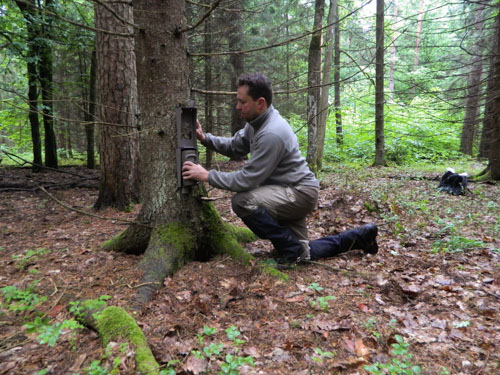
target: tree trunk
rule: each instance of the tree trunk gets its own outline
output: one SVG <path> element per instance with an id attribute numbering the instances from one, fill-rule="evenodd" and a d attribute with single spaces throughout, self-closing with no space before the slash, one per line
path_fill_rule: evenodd
<path id="1" fill-rule="evenodd" d="M 315 0 L 315 15 L 313 28 L 314 32 L 312 35 L 309 48 L 308 69 L 307 113 L 308 133 L 308 140 L 307 161 L 311 170 L 316 173 L 318 171 L 319 145 L 320 130 L 319 129 L 319 115 L 320 97 L 321 91 L 320 87 L 321 81 L 321 47 L 322 33 L 320 29 L 322 27 L 324 11 L 325 0 Z"/>
<path id="2" fill-rule="evenodd" d="M 420 45 L 421 41 L 421 35 L 423 20 L 424 10 L 425 4 L 425 0 L 420 0 L 419 7 L 419 11 L 417 19 L 416 40 L 415 39 L 414 61 L 413 69 L 414 71 L 418 68 L 419 62 Z"/>
<path id="3" fill-rule="evenodd" d="M 327 117 L 329 110 L 329 92 L 331 79 L 330 76 L 333 57 L 334 43 L 334 27 L 333 23 L 336 16 L 335 0 L 330 0 L 328 17 L 327 18 L 327 22 L 328 26 L 325 32 L 325 46 L 326 44 L 325 56 L 323 66 L 323 73 L 322 84 L 320 92 L 319 115 L 317 145 L 317 154 L 316 165 L 318 171 L 322 169 L 322 163 L 324 147 L 326 127 Z"/>
<path id="4" fill-rule="evenodd" d="M 133 23 L 132 5 L 131 0 L 121 2 L 111 1 L 105 1 L 106 6 L 99 3 L 95 3 L 95 20 L 97 29 L 106 31 L 98 32 L 96 40 L 98 75 L 98 89 L 100 96 L 100 169 L 101 173 L 99 197 L 95 205 L 96 209 L 112 206 L 121 209 L 128 209 L 130 205 L 139 201 L 139 186 L 138 159 L 139 149 L 137 119 L 137 83 L 134 47 L 133 28 L 115 16 Z M 116 33 L 129 34 L 131 36 L 120 36 Z M 113 13 L 106 8 L 112 9 Z"/>
<path id="5" fill-rule="evenodd" d="M 73 157 L 73 149 L 71 135 L 70 127 L 68 123 L 66 123 L 64 124 L 65 144 L 65 153 L 67 158 L 72 159 Z"/>
<path id="6" fill-rule="evenodd" d="M 145 252 L 139 266 L 144 273 L 136 297 L 137 308 L 149 300 L 162 283 L 165 277 L 173 273 L 188 261 L 195 259 L 204 260 L 217 253 L 226 252 L 247 263 L 252 257 L 243 250 L 236 241 L 238 237 L 228 225 L 223 223 L 213 205 L 200 199 L 201 187 L 196 185 L 183 191 L 177 187 L 177 168 L 176 151 L 177 145 L 175 108 L 187 105 L 189 91 L 188 80 L 189 75 L 186 34 L 181 31 L 185 26 L 185 1 L 163 0 L 134 0 L 135 23 L 141 28 L 136 32 L 136 43 L 138 86 L 142 128 L 141 139 L 142 152 L 140 162 L 142 174 L 141 183 L 144 204 L 136 220 L 144 224 L 132 225 L 116 238 L 104 244 L 104 248 L 135 254 Z"/>
<path id="7" fill-rule="evenodd" d="M 391 42 L 391 55 L 390 62 L 389 85 L 389 102 L 394 102 L 394 89 L 395 91 L 394 79 L 396 63 L 396 43 L 397 35 L 396 37 L 397 29 L 398 9 L 398 5 L 397 0 L 393 0 L 393 20 Z"/>
<path id="8" fill-rule="evenodd" d="M 213 133 L 213 96 L 208 93 L 205 96 L 205 121 L 204 128 L 206 132 Z M 205 84 L 205 88 L 208 92 L 212 90 L 212 56 L 207 56 L 204 62 Z M 211 20 L 210 18 L 205 21 L 205 28 L 204 43 L 205 51 L 207 54 L 211 52 L 212 46 L 212 29 Z M 210 169 L 212 164 L 213 150 L 207 149 L 206 150 L 205 168 Z"/>
<path id="9" fill-rule="evenodd" d="M 89 79 L 87 84 L 88 90 L 87 104 L 85 106 L 85 113 L 84 117 L 85 125 L 87 160 L 87 168 L 92 169 L 96 168 L 95 157 L 95 144 L 94 139 L 96 115 L 96 102 L 97 98 L 96 87 L 96 75 L 97 67 L 96 50 L 94 48 L 91 54 L 91 59 Z"/>
<path id="10" fill-rule="evenodd" d="M 341 146 L 343 143 L 343 139 L 342 116 L 341 111 L 340 80 L 340 28 L 338 12 L 338 0 L 335 0 L 335 15 L 334 22 L 335 20 L 334 31 L 334 104 L 335 112 L 336 134 L 336 138 L 337 144 Z"/>
<path id="11" fill-rule="evenodd" d="M 35 2 L 33 0 L 30 4 L 19 1 L 16 2 L 25 20 L 27 33 L 27 45 L 28 49 L 26 59 L 27 69 L 28 87 L 29 117 L 31 132 L 33 156 L 33 164 L 32 168 L 33 172 L 40 172 L 43 166 L 40 127 L 38 113 L 38 79 L 37 66 L 36 62 L 39 55 L 39 50 L 37 41 L 39 37 L 38 21 L 36 21 L 37 13 Z"/>
<path id="12" fill-rule="evenodd" d="M 376 23 L 376 66 L 375 99 L 375 157 L 374 166 L 382 166 L 386 165 L 385 155 L 384 124 L 384 104 L 385 100 L 384 95 L 384 0 L 377 0 Z"/>
<path id="13" fill-rule="evenodd" d="M 494 118 L 495 111 L 494 104 L 495 94 L 494 89 L 495 81 L 494 83 L 495 71 L 495 56 L 492 52 L 489 61 L 490 65 L 486 93 L 486 100 L 484 108 L 483 120 L 481 136 L 479 148 L 479 152 L 478 156 L 481 158 L 488 158 L 489 154 L 490 147 L 490 143 L 492 139 L 492 127 L 495 119 Z"/>
<path id="14" fill-rule="evenodd" d="M 484 15 L 483 17 L 484 6 L 478 6 L 475 11 L 474 30 L 475 41 L 472 48 L 472 54 L 471 69 L 468 76 L 468 93 L 465 106 L 465 115 L 461 135 L 460 151 L 465 154 L 472 155 L 474 142 L 477 132 L 477 128 L 479 123 L 480 109 L 481 82 L 482 74 L 482 62 L 481 47 L 483 43 L 480 36 L 484 23 Z"/>
<path id="15" fill-rule="evenodd" d="M 240 1 L 237 1 L 233 6 L 227 17 L 228 23 L 228 46 L 230 51 L 238 51 L 242 49 L 244 35 L 242 25 L 242 18 L 240 8 Z M 244 58 L 242 54 L 233 54 L 229 56 L 229 61 L 232 67 L 231 86 L 231 92 L 237 92 L 237 79 L 244 71 Z M 232 99 L 231 112 L 231 134 L 233 135 L 245 126 L 246 121 L 242 119 L 239 113 L 236 109 L 236 98 Z"/>
<path id="16" fill-rule="evenodd" d="M 54 104 L 53 97 L 53 45 L 52 41 L 53 37 L 52 22 L 52 15 L 48 12 L 44 12 L 43 19 L 43 23 L 41 27 L 40 52 L 38 63 L 38 69 L 41 89 L 42 101 L 42 115 L 44 126 L 45 164 L 47 167 L 58 168 L 57 151 L 57 145 L 54 127 L 54 117 L 53 108 Z M 50 12 L 53 7 L 53 0 L 46 0 L 44 8 Z"/>
<path id="17" fill-rule="evenodd" d="M 489 150 L 489 161 L 491 174 L 491 178 L 495 180 L 500 180 L 500 13 L 497 13 L 496 19 L 494 61 L 494 68 L 492 90 L 493 94 L 491 95 L 493 112 L 491 128 L 491 138 Z"/>

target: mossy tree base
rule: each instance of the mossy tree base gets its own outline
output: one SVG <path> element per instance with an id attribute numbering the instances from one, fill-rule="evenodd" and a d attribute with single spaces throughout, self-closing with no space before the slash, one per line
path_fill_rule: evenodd
<path id="1" fill-rule="evenodd" d="M 144 226 L 133 225 L 119 235 L 103 244 L 102 248 L 132 254 L 144 254 L 139 266 L 143 273 L 133 306 L 139 310 L 161 286 L 165 277 L 172 275 L 185 264 L 193 260 L 207 260 L 217 255 L 228 255 L 241 264 L 248 265 L 256 260 L 239 244 L 254 241 L 258 238 L 248 229 L 234 226 L 223 221 L 213 204 L 209 202 L 201 202 L 201 219 L 195 223 L 192 221 L 179 219 L 151 228 Z M 286 280 L 288 276 L 268 265 L 261 265 L 263 271 L 272 275 Z"/>

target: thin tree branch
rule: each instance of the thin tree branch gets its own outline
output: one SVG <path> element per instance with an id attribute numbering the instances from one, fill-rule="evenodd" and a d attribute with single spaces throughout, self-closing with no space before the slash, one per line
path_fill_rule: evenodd
<path id="1" fill-rule="evenodd" d="M 16 0 L 16 2 L 23 4 L 31 8 L 35 8 L 40 11 L 55 17 L 74 26 L 80 27 L 87 30 L 95 32 L 100 32 L 111 35 L 126 37 L 134 37 L 133 33 L 119 33 L 107 30 L 100 29 L 83 24 L 79 23 L 68 18 L 64 17 L 57 13 L 53 11 L 47 9 L 34 7 L 32 4 L 25 0 Z"/>
<path id="2" fill-rule="evenodd" d="M 204 20 L 210 16 L 210 15 L 217 7 L 222 0 L 216 0 L 210 7 L 208 11 L 204 14 L 198 22 L 193 25 L 180 30 L 179 33 L 186 32 L 193 30 L 203 23 Z M 97 0 L 93 0 L 95 1 Z"/>
<path id="3" fill-rule="evenodd" d="M 273 48 L 285 45 L 304 38 L 308 36 L 317 32 L 321 31 L 326 28 L 341 22 L 345 19 L 349 17 L 357 12 L 369 4 L 373 0 L 369 0 L 363 4 L 359 7 L 352 11 L 342 18 L 332 23 L 298 36 L 284 41 L 267 46 L 253 48 L 251 49 L 239 51 L 232 51 L 209 53 L 190 53 L 190 56 L 195 57 L 200 57 L 221 56 L 239 54 L 245 54 Z"/>

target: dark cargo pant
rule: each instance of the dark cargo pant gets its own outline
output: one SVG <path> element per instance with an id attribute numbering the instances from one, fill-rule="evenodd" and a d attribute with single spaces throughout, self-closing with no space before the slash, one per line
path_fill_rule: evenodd
<path id="1" fill-rule="evenodd" d="M 235 194 L 232 199 L 232 210 L 241 218 L 248 216 L 260 207 L 264 207 L 280 224 L 288 227 L 296 236 L 303 246 L 308 248 L 308 231 L 306 223 L 306 216 L 315 209 L 318 201 L 319 188 L 314 186 L 296 186 L 296 187 L 276 185 L 265 185 L 247 192 L 240 192 Z"/>

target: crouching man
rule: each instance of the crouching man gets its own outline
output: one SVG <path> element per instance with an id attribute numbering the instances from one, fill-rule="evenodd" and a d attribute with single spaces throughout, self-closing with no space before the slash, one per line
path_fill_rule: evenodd
<path id="1" fill-rule="evenodd" d="M 240 170 L 232 172 L 208 171 L 200 165 L 185 161 L 183 168 L 183 178 L 207 182 L 214 187 L 231 191 L 236 193 L 232 199 L 232 209 L 254 233 L 261 238 L 270 240 L 277 251 L 277 263 L 291 263 L 309 259 L 313 260 L 328 257 L 354 249 L 361 249 L 370 254 L 377 254 L 378 248 L 376 240 L 377 228 L 373 223 L 335 235 L 309 241 L 305 217 L 316 207 L 319 190 L 319 182 L 310 170 L 300 152 L 296 136 L 289 125 L 272 105 L 272 88 L 269 80 L 264 74 L 244 74 L 238 78 L 237 103 L 236 107 L 243 119 L 247 121 L 246 125 L 231 138 L 219 137 L 203 132 L 201 124 L 197 122 L 197 138 L 204 146 L 229 157 L 236 157 L 251 154 L 249 161 Z"/>

